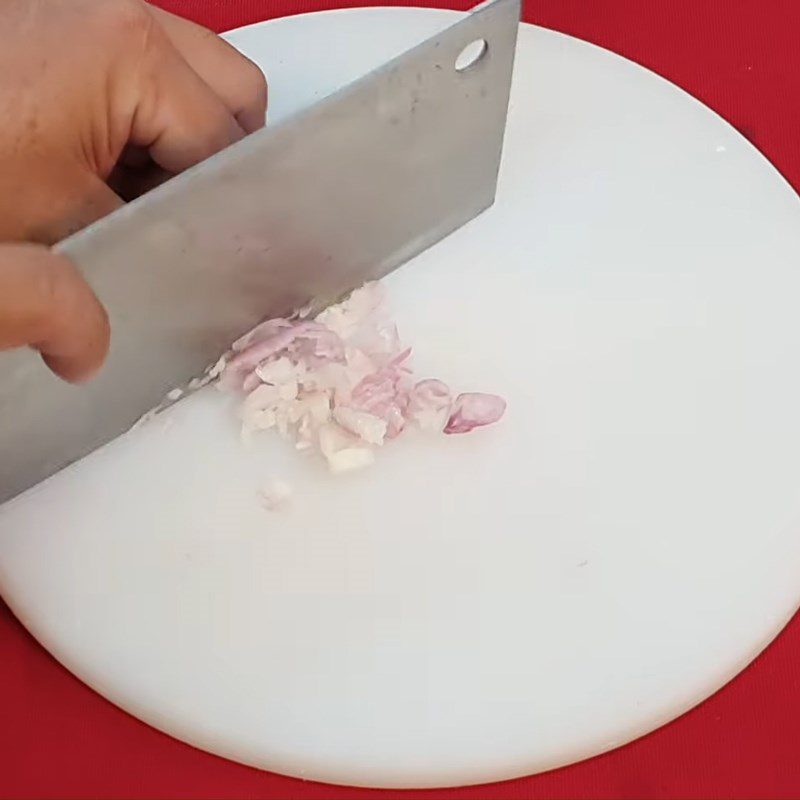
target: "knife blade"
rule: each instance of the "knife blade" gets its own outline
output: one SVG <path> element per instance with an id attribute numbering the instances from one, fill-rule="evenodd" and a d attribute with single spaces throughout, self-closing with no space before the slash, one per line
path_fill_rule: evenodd
<path id="1" fill-rule="evenodd" d="M 493 203 L 502 148 L 521 0 L 493 0 L 433 37 L 285 121 L 254 134 L 58 244 L 55 248 L 75 262 L 108 310 L 113 333 L 108 359 L 99 374 L 85 386 L 69 385 L 52 376 L 32 350 L 0 353 L 0 503 L 28 488 L 124 432 L 176 386 L 190 380 L 220 356 L 235 339 L 266 318 L 284 315 L 309 304 L 320 309 L 368 280 L 380 278 L 467 222 Z M 465 66 L 469 45 L 480 57 Z"/>

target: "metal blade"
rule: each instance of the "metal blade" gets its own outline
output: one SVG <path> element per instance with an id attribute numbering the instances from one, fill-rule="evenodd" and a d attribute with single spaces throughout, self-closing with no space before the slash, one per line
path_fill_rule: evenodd
<path id="1" fill-rule="evenodd" d="M 127 430 L 140 416 L 160 402 L 169 390 L 200 373 L 238 337 L 264 318 L 287 314 L 311 302 L 322 307 L 370 279 L 379 278 L 450 233 L 493 203 L 501 153 L 521 0 L 493 0 L 443 32 L 281 124 L 255 134 L 57 245 L 78 265 L 108 310 L 113 331 L 110 355 L 100 374 L 86 386 L 70 386 L 56 379 L 30 350 L 0 354 L 0 502 L 31 486 Z M 458 54 L 476 39 L 487 42 L 482 58 L 465 71 L 455 69 Z"/>

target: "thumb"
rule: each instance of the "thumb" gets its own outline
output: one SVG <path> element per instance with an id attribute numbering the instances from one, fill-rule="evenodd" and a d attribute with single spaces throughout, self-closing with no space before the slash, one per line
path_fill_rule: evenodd
<path id="1" fill-rule="evenodd" d="M 0 244 L 0 350 L 29 346 L 39 351 L 47 365 L 58 375 L 72 383 L 88 379 L 100 368 L 108 349 L 110 334 L 106 312 L 75 266 L 67 259 L 42 246 L 26 244 Z"/>

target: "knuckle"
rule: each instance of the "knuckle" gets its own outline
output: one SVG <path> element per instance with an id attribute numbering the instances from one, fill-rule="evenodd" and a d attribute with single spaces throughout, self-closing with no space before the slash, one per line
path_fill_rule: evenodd
<path id="1" fill-rule="evenodd" d="M 219 37 L 214 31 L 209 28 L 198 23 L 194 23 L 198 38 L 203 42 L 216 41 Z"/>
<path id="2" fill-rule="evenodd" d="M 152 24 L 152 18 L 141 0 L 101 0 L 96 4 L 97 8 L 94 17 L 96 24 L 100 25 L 106 35 L 110 34 L 120 38 L 125 38 L 134 36 L 139 37 L 149 31 Z"/>
<path id="3" fill-rule="evenodd" d="M 266 77 L 260 68 L 252 61 L 243 57 L 242 60 L 242 80 L 244 85 L 250 94 L 255 98 L 266 103 L 268 88 Z"/>

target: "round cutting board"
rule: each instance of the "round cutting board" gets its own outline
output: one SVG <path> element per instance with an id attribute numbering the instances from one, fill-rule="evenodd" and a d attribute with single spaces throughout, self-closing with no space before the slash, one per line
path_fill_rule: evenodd
<path id="1" fill-rule="evenodd" d="M 459 389 L 499 391 L 510 401 L 504 423 L 464 437 L 404 437 L 382 451 L 370 471 L 334 479 L 269 434 L 243 448 L 230 400 L 209 389 L 0 509 L 0 590 L 22 621 L 58 659 L 104 696 L 156 727 L 212 752 L 278 772 L 333 782 L 385 786 L 439 786 L 495 780 L 544 770 L 607 750 L 655 728 L 709 695 L 749 662 L 784 625 L 800 597 L 800 316 L 800 202 L 762 156 L 713 113 L 668 83 L 616 56 L 562 35 L 522 26 L 497 205 L 387 280 L 403 336 L 414 346 L 417 373 L 440 376 Z M 259 63 L 271 77 L 273 121 L 307 104 L 455 20 L 453 12 L 368 9 L 301 16 L 235 31 L 229 39 Z M 294 484 L 294 500 L 286 511 L 269 513 L 259 505 L 258 489 L 273 476 Z"/>

